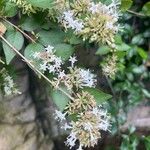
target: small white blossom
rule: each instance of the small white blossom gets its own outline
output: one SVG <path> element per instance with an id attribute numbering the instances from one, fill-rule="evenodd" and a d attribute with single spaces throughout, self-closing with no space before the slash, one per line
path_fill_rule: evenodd
<path id="1" fill-rule="evenodd" d="M 93 128 L 92 124 L 89 122 L 85 123 L 84 124 L 84 129 L 90 132 L 91 132 L 91 131 Z"/>
<path id="2" fill-rule="evenodd" d="M 12 77 L 6 73 L 4 73 L 3 76 L 4 84 L 3 82 L 3 87 L 5 95 L 10 96 L 8 95 L 16 94 L 14 95 L 18 94 L 21 94 L 21 92 L 19 92 L 19 91 L 16 87 L 16 86 Z"/>
<path id="3" fill-rule="evenodd" d="M 45 63 L 41 64 L 40 65 L 40 70 L 45 71 L 47 70 L 47 64 Z"/>
<path id="4" fill-rule="evenodd" d="M 96 117 L 98 115 L 99 111 L 97 107 L 93 108 L 92 112 L 91 110 L 92 114 L 94 114 Z"/>
<path id="5" fill-rule="evenodd" d="M 62 61 L 61 57 L 55 57 L 54 60 L 54 66 L 56 69 L 60 69 L 62 62 Z"/>
<path id="6" fill-rule="evenodd" d="M 98 4 L 94 4 L 94 2 L 92 2 L 90 7 L 89 10 L 93 13 L 91 14 L 97 13 L 99 9 L 99 5 Z"/>
<path id="7" fill-rule="evenodd" d="M 64 72 L 64 70 L 58 73 L 58 78 L 63 79 L 66 75 Z"/>
<path id="8" fill-rule="evenodd" d="M 75 30 L 75 32 L 80 32 L 83 28 L 84 26 L 82 22 L 77 20 L 75 20 L 74 23 L 74 27 L 73 27 Z"/>
<path id="9" fill-rule="evenodd" d="M 64 130 L 72 129 L 72 126 L 68 125 L 70 124 L 65 123 L 65 125 L 63 127 Z"/>
<path id="10" fill-rule="evenodd" d="M 33 55 L 34 60 L 35 58 L 39 58 L 39 54 L 41 54 L 39 52 L 35 52 Z"/>
<path id="11" fill-rule="evenodd" d="M 66 113 L 63 114 L 61 111 L 55 110 L 55 119 L 57 119 L 61 121 L 66 120 L 65 115 L 66 117 Z"/>
<path id="12" fill-rule="evenodd" d="M 74 67 L 74 64 L 77 60 L 75 56 L 71 57 L 73 56 L 70 56 L 69 60 L 71 63 L 71 67 Z"/>
<path id="13" fill-rule="evenodd" d="M 47 45 L 49 46 L 44 49 L 49 53 L 52 53 L 54 51 L 51 51 L 55 48 L 53 46 L 49 45 Z"/>
<path id="14" fill-rule="evenodd" d="M 80 20 L 74 19 L 74 13 L 71 11 L 66 11 L 65 13 L 64 11 L 61 21 L 66 28 L 70 28 L 74 30 L 75 30 L 76 33 L 81 31 L 82 30 L 84 26 L 82 21 Z"/>
<path id="15" fill-rule="evenodd" d="M 67 11 L 63 13 L 64 15 L 64 19 L 67 20 L 72 20 L 73 16 L 73 12 L 71 11 Z"/>
<path id="16" fill-rule="evenodd" d="M 106 28 L 109 29 L 113 29 L 114 27 L 112 22 L 107 22 L 106 24 Z"/>
<path id="17" fill-rule="evenodd" d="M 68 136 L 66 141 L 65 144 L 70 147 L 70 149 L 74 146 L 75 146 L 76 139 L 77 141 L 76 134 L 73 132 L 71 132 L 69 136 Z"/>
<path id="18" fill-rule="evenodd" d="M 108 129 L 110 126 L 110 122 L 109 124 L 108 120 L 103 120 L 98 126 L 99 129 L 105 131 L 109 131 L 109 129 Z"/>
<path id="19" fill-rule="evenodd" d="M 53 65 L 49 65 L 48 68 L 49 73 L 55 73 L 55 67 Z"/>
<path id="20" fill-rule="evenodd" d="M 80 144 L 78 149 L 76 150 L 83 150 L 82 147 L 82 145 Z"/>
<path id="21" fill-rule="evenodd" d="M 80 74 L 82 81 L 82 86 L 95 87 L 96 79 L 95 80 L 95 75 L 90 72 L 90 70 L 81 69 L 79 74 Z"/>
<path id="22" fill-rule="evenodd" d="M 5 95 L 11 95 L 12 93 L 12 91 L 10 87 L 8 86 L 4 86 L 4 89 Z"/>

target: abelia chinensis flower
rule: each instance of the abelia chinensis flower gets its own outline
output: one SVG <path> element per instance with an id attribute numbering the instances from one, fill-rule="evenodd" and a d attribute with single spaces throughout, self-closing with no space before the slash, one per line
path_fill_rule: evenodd
<path id="1" fill-rule="evenodd" d="M 117 56 L 113 54 L 112 56 L 108 56 L 106 59 L 106 60 L 104 64 L 102 64 L 102 70 L 105 75 L 111 78 L 114 78 L 115 75 L 118 70 L 117 64 L 117 60 L 118 60 Z"/>
<path id="2" fill-rule="evenodd" d="M 67 129 L 71 130 L 71 134 L 67 137 L 67 139 L 65 143 L 71 148 L 75 145 L 75 142 L 79 141 L 80 147 L 79 145 L 79 149 L 81 149 L 84 147 L 93 147 L 97 144 L 99 139 L 101 138 L 101 135 L 100 130 L 109 131 L 110 126 L 110 118 L 106 111 L 102 109 L 101 105 L 100 107 L 93 107 L 93 108 L 88 110 L 84 112 L 79 114 L 78 116 L 78 120 L 76 121 L 72 121 L 68 126 L 69 128 Z M 95 112 L 96 109 L 96 114 Z M 71 136 L 74 135 L 73 137 Z"/>
<path id="3" fill-rule="evenodd" d="M 13 79 L 8 73 L 6 70 L 7 69 L 2 69 L 2 75 L 3 81 L 2 88 L 5 95 L 6 96 L 14 95 L 21 94 L 21 93 L 18 89 L 16 84 L 15 84 Z"/>
<path id="4" fill-rule="evenodd" d="M 92 42 L 96 42 L 102 44 L 107 44 L 112 48 L 116 47 L 114 45 L 114 37 L 117 32 L 118 32 L 119 28 L 118 21 L 120 14 L 119 10 L 118 9 L 118 5 L 120 5 L 120 2 L 116 1 L 113 0 L 111 4 L 107 5 L 104 4 L 100 2 L 96 3 L 90 0 L 86 1 L 79 0 L 77 1 L 73 1 L 71 4 L 70 8 L 68 8 L 59 16 L 59 20 L 66 29 L 70 29 L 74 30 L 75 34 L 82 36 L 84 40 L 88 39 Z"/>

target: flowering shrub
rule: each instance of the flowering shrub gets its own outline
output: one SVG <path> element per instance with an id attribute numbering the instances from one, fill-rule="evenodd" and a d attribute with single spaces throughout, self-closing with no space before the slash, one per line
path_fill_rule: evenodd
<path id="1" fill-rule="evenodd" d="M 21 94 L 9 73 L 5 68 L 10 65 L 16 54 L 19 55 L 28 66 L 38 75 L 45 79 L 52 87 L 52 95 L 56 92 L 61 92 L 64 97 L 62 102 L 61 98 L 57 99 L 52 96 L 54 101 L 58 108 L 55 112 L 54 117 L 65 125 L 61 128 L 70 132 L 65 142 L 65 144 L 71 148 L 79 142 L 79 146 L 78 150 L 81 150 L 86 147 L 94 147 L 98 142 L 101 137 L 101 130 L 111 132 L 111 123 L 113 120 L 104 106 L 104 102 L 113 97 L 109 94 L 105 93 L 99 89 L 97 84 L 98 80 L 96 73 L 85 66 L 78 65 L 78 59 L 75 54 L 79 45 L 84 47 L 94 45 L 93 48 L 98 49 L 95 55 L 106 55 L 105 58 L 100 64 L 103 73 L 109 82 L 109 79 L 115 79 L 117 72 L 121 73 L 125 70 L 124 63 L 126 54 L 123 53 L 131 48 L 120 38 L 121 33 L 124 28 L 124 24 L 122 25 L 121 19 L 125 11 L 129 9 L 132 4 L 132 0 L 126 0 L 129 5 L 125 5 L 124 0 L 97 1 L 91 0 L 55 0 L 7 0 L 1 2 L 1 10 L 0 35 L 2 43 L 2 52 L 0 61 L 1 65 L 0 76 L 2 80 L 1 88 L 5 96 L 9 96 L 13 94 Z M 145 10 L 150 4 L 146 4 L 143 9 L 143 14 L 146 12 L 146 17 L 150 14 Z M 139 50 L 139 54 L 143 57 L 147 57 L 144 51 Z M 12 22 L 8 20 L 12 17 Z M 23 49 L 23 53 L 19 51 Z M 115 95 L 114 91 L 111 92 Z"/>

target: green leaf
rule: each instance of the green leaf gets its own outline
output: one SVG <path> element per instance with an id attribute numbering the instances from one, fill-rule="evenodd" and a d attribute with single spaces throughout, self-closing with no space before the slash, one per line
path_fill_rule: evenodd
<path id="1" fill-rule="evenodd" d="M 133 2 L 132 0 L 121 0 L 121 6 L 120 7 L 121 11 L 126 11 L 127 10 L 132 6 Z"/>
<path id="2" fill-rule="evenodd" d="M 102 47 L 98 48 L 97 52 L 96 50 L 96 55 L 104 55 L 110 52 L 111 49 L 107 46 L 100 46 Z"/>
<path id="3" fill-rule="evenodd" d="M 4 15 L 8 17 L 12 17 L 16 15 L 17 13 L 17 9 L 16 4 L 12 3 L 8 1 L 7 3 L 6 1 L 6 4 L 4 8 Z"/>
<path id="4" fill-rule="evenodd" d="M 18 50 L 22 50 L 21 49 L 24 43 L 24 38 L 22 34 L 20 32 L 16 31 L 7 31 L 6 34 L 6 40 L 11 44 Z M 6 59 L 6 63 L 9 64 L 16 54 L 4 41 L 3 43 L 3 48 L 5 55 Z"/>
<path id="5" fill-rule="evenodd" d="M 2 10 L 3 9 L 5 4 L 4 1 L 5 0 L 0 0 L 0 10 Z"/>
<path id="6" fill-rule="evenodd" d="M 130 49 L 130 46 L 125 43 L 120 44 L 122 45 L 116 45 L 116 49 L 119 51 L 126 51 Z"/>
<path id="7" fill-rule="evenodd" d="M 33 44 L 29 44 L 25 49 L 24 54 L 27 59 L 31 61 L 32 61 L 33 64 L 38 68 L 40 66 L 41 62 L 33 57 L 34 53 L 36 52 L 40 52 L 44 51 L 44 46 L 40 44 L 36 43 L 31 43 Z"/>
<path id="8" fill-rule="evenodd" d="M 26 1 L 35 7 L 39 7 L 45 9 L 49 8 L 49 9 L 53 6 L 55 1 L 53 0 L 28 0 Z"/>
<path id="9" fill-rule="evenodd" d="M 143 34 L 138 34 L 136 35 L 132 38 L 132 39 L 131 43 L 134 44 L 140 45 L 143 44 L 144 41 Z"/>
<path id="10" fill-rule="evenodd" d="M 35 19 L 30 17 L 26 17 L 21 23 L 20 26 L 23 30 L 30 31 L 30 32 L 40 27 L 40 24 L 39 26 L 38 21 L 37 23 Z"/>
<path id="11" fill-rule="evenodd" d="M 56 91 L 51 91 L 51 95 L 54 102 L 58 108 L 62 111 L 64 110 L 66 106 L 69 101 L 69 96 L 68 98 L 65 94 L 58 90 L 54 90 Z M 68 92 L 66 88 L 64 87 L 60 87 L 66 92 Z"/>
<path id="12" fill-rule="evenodd" d="M 74 49 L 71 45 L 63 43 L 61 44 L 57 44 L 55 47 L 56 52 L 55 53 L 56 55 L 61 57 L 64 61 L 69 59 L 70 56 L 74 53 Z"/>
<path id="13" fill-rule="evenodd" d="M 120 44 L 122 44 L 122 39 L 121 35 L 116 35 L 115 38 L 115 43 L 119 45 Z"/>
<path id="14" fill-rule="evenodd" d="M 148 57 L 148 53 L 145 52 L 147 51 L 143 51 L 145 50 L 139 47 L 137 49 L 138 54 L 144 59 L 147 59 Z"/>
<path id="15" fill-rule="evenodd" d="M 150 136 L 148 136 L 144 138 L 144 142 L 145 144 L 146 150 L 150 150 Z"/>
<path id="16" fill-rule="evenodd" d="M 143 6 L 142 11 L 145 15 L 150 16 L 150 2 L 148 2 Z"/>
<path id="17" fill-rule="evenodd" d="M 126 56 L 126 52 L 124 51 L 117 51 L 116 54 L 119 60 L 125 57 Z"/>
<path id="18" fill-rule="evenodd" d="M 82 43 L 82 39 L 78 37 L 74 34 L 73 33 L 73 32 L 69 30 L 70 31 L 67 31 L 65 40 L 69 42 L 70 44 L 75 45 Z"/>
<path id="19" fill-rule="evenodd" d="M 143 94 L 148 98 L 150 98 L 150 92 L 147 90 L 146 89 L 142 89 Z"/>
<path id="20" fill-rule="evenodd" d="M 112 96 L 112 95 L 105 93 L 102 91 L 98 89 L 94 88 L 84 88 L 83 90 L 88 92 L 92 95 L 93 95 L 97 103 L 97 105 L 99 105 L 106 101 L 107 100 L 113 97 Z"/>
<path id="21" fill-rule="evenodd" d="M 57 30 L 47 31 L 43 30 L 38 33 L 39 37 L 39 41 L 44 45 L 50 45 L 55 46 L 57 44 L 65 42 L 64 41 L 64 34 L 61 30 Z"/>

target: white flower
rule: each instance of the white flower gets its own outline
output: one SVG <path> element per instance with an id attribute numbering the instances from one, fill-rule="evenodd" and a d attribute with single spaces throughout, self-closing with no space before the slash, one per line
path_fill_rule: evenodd
<path id="1" fill-rule="evenodd" d="M 55 48 L 54 47 L 50 45 L 49 44 L 47 48 L 44 49 L 49 53 L 53 53 L 53 51 L 51 51 Z"/>
<path id="2" fill-rule="evenodd" d="M 98 106 L 93 108 L 91 112 L 93 114 L 96 116 L 100 116 L 101 117 L 102 115 L 103 118 L 107 118 L 107 110 L 103 110 L 101 105 Z"/>
<path id="3" fill-rule="evenodd" d="M 39 58 L 39 54 L 41 54 L 39 52 L 35 52 L 33 55 L 34 60 L 35 58 Z"/>
<path id="4" fill-rule="evenodd" d="M 45 71 L 46 71 L 47 67 L 47 64 L 45 63 L 41 64 L 40 65 L 40 70 Z"/>
<path id="5" fill-rule="evenodd" d="M 63 127 L 64 130 L 72 129 L 72 126 L 71 126 L 66 123 L 65 124 Z"/>
<path id="6" fill-rule="evenodd" d="M 106 28 L 109 29 L 113 29 L 114 27 L 112 22 L 107 22 L 106 24 Z"/>
<path id="7" fill-rule="evenodd" d="M 64 15 L 64 19 L 67 20 L 72 20 L 73 16 L 73 12 L 71 11 L 67 11 L 63 13 Z"/>
<path id="8" fill-rule="evenodd" d="M 74 30 L 75 30 L 76 33 L 81 31 L 82 30 L 84 26 L 82 21 L 80 20 L 74 19 L 74 13 L 71 11 L 68 11 L 64 12 L 61 20 L 63 21 L 61 21 L 66 28 L 70 28 Z"/>
<path id="9" fill-rule="evenodd" d="M 71 148 L 70 149 L 74 146 L 75 146 L 76 139 L 77 141 L 76 134 L 73 132 L 72 131 L 68 137 L 67 136 L 67 141 L 64 143 Z"/>
<path id="10" fill-rule="evenodd" d="M 58 73 L 58 78 L 63 79 L 66 75 L 64 72 L 64 70 Z"/>
<path id="11" fill-rule="evenodd" d="M 105 131 L 109 130 L 108 131 L 110 130 L 108 129 L 110 126 L 110 122 L 109 124 L 108 120 L 102 120 L 102 121 L 98 126 L 99 129 Z"/>
<path id="12" fill-rule="evenodd" d="M 84 129 L 90 132 L 91 132 L 91 131 L 93 128 L 92 124 L 89 122 L 85 123 L 84 124 Z"/>
<path id="13" fill-rule="evenodd" d="M 93 144 L 94 142 L 94 146 L 97 142 L 97 140 L 98 138 L 93 136 L 92 132 L 90 132 L 90 137 L 91 139 L 90 140 Z"/>
<path id="14" fill-rule="evenodd" d="M 82 80 L 82 86 L 95 87 L 96 79 L 95 80 L 95 75 L 91 73 L 89 69 L 88 70 L 82 69 L 81 68 L 79 75 L 80 73 L 80 76 Z"/>
<path id="15" fill-rule="evenodd" d="M 81 32 L 81 31 L 83 28 L 84 27 L 83 22 L 79 21 L 80 20 L 75 20 L 74 23 L 74 28 L 76 33 Z"/>
<path id="16" fill-rule="evenodd" d="M 4 89 L 5 95 L 11 95 L 12 93 L 12 91 L 10 87 L 8 86 L 4 86 Z"/>
<path id="17" fill-rule="evenodd" d="M 60 69 L 62 62 L 62 61 L 61 57 L 55 57 L 54 60 L 54 66 L 56 69 Z"/>
<path id="18" fill-rule="evenodd" d="M 3 75 L 3 81 L 4 79 L 3 87 L 5 95 L 10 96 L 8 95 L 15 94 L 16 95 L 17 94 L 21 94 L 21 92 L 19 92 L 19 91 L 16 87 L 16 86 L 12 77 L 6 73 L 4 74 Z"/>
<path id="19" fill-rule="evenodd" d="M 99 113 L 99 110 L 96 106 L 94 109 L 93 107 L 92 114 L 94 114 L 96 117 Z"/>
<path id="20" fill-rule="evenodd" d="M 108 15 L 110 16 L 110 15 L 112 16 L 112 20 L 114 20 L 114 22 L 118 22 L 117 21 L 120 15 L 120 12 L 118 10 L 118 5 L 120 5 L 120 2 L 116 0 L 112 0 L 112 3 L 108 5 L 103 4 L 100 2 L 96 4 L 92 2 L 89 4 L 89 11 L 93 12 L 92 13 L 92 14 L 97 13 Z"/>
<path id="21" fill-rule="evenodd" d="M 94 4 L 94 2 L 92 2 L 90 8 L 89 9 L 92 13 L 93 14 L 97 12 L 98 12 L 99 8 L 99 5 L 98 4 Z"/>
<path id="22" fill-rule="evenodd" d="M 71 63 L 71 67 L 74 67 L 74 64 L 77 60 L 75 56 L 71 57 L 73 56 L 70 56 L 69 60 Z"/>
<path id="23" fill-rule="evenodd" d="M 78 149 L 76 150 L 83 150 L 82 147 L 82 145 L 80 144 Z"/>
<path id="24" fill-rule="evenodd" d="M 66 120 L 65 115 L 66 117 L 66 113 L 63 114 L 61 111 L 55 110 L 55 119 L 57 119 L 61 121 Z"/>
<path id="25" fill-rule="evenodd" d="M 55 73 L 55 67 L 53 65 L 49 65 L 48 68 L 49 73 Z"/>

